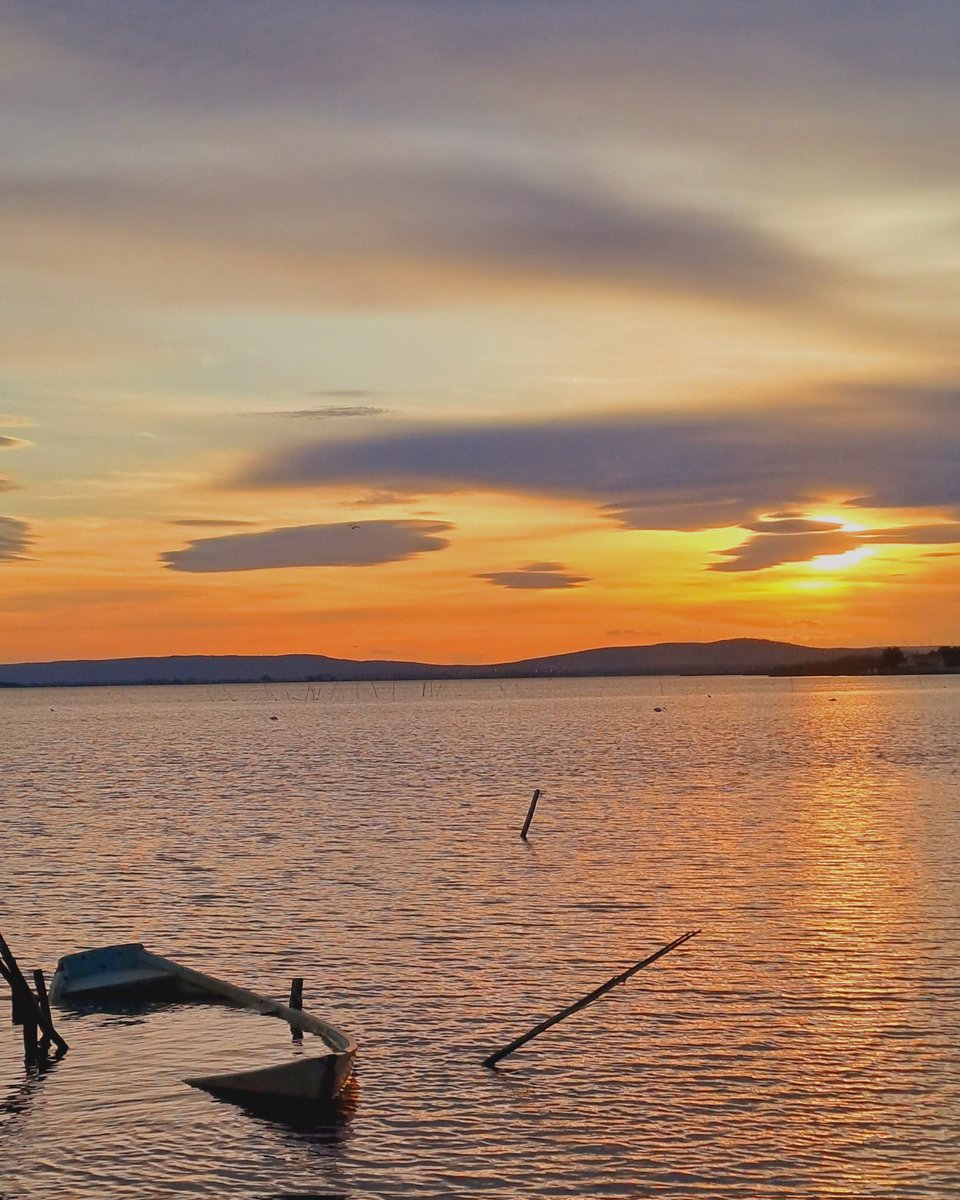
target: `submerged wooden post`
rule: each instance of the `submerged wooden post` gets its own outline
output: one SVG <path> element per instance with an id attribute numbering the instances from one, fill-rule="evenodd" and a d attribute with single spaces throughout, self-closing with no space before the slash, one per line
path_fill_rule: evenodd
<path id="1" fill-rule="evenodd" d="M 302 977 L 294 977 L 292 980 L 288 1007 L 295 1010 L 302 1010 L 303 986 L 304 981 Z M 303 1042 L 303 1033 L 302 1029 L 291 1025 L 293 1042 Z"/>
<path id="2" fill-rule="evenodd" d="M 541 795 L 541 790 L 538 788 L 534 790 L 531 802 L 520 835 L 523 840 L 527 841 L 527 834 L 537 806 L 538 801 Z"/>
<path id="3" fill-rule="evenodd" d="M 576 1012 L 581 1010 L 615 987 L 623 983 L 634 974 L 698 934 L 701 930 L 693 930 L 685 933 L 673 941 L 621 973 L 615 976 L 585 996 L 539 1024 L 529 1031 L 485 1059 L 481 1065 L 493 1068 L 502 1059 L 543 1032 Z"/>
<path id="4" fill-rule="evenodd" d="M 38 1027 L 35 1014 L 24 1006 L 21 1012 L 22 1035 L 25 1061 L 32 1062 L 39 1056 Z"/>
<path id="5" fill-rule="evenodd" d="M 34 985 L 40 1009 L 52 1029 L 52 1018 L 43 970 L 37 967 L 33 972 Z M 44 1030 L 39 1046 L 40 1055 L 46 1055 L 49 1050 L 51 1039 L 49 1034 Z"/>
<path id="6" fill-rule="evenodd" d="M 37 1027 L 44 1033 L 44 1041 L 48 1046 L 51 1041 L 56 1044 L 59 1054 L 64 1054 L 69 1048 L 67 1042 L 55 1031 L 49 1011 L 31 990 L 4 938 L 0 934 L 0 975 L 10 987 L 13 997 L 13 1023 L 23 1025 L 24 1046 L 27 1057 L 35 1056 Z"/>
<path id="7" fill-rule="evenodd" d="M 38 1056 L 38 1029 L 35 1011 L 15 981 L 15 978 L 9 970 L 3 970 L 3 977 L 11 987 L 11 1024 L 21 1028 L 25 1060 L 32 1061 Z"/>

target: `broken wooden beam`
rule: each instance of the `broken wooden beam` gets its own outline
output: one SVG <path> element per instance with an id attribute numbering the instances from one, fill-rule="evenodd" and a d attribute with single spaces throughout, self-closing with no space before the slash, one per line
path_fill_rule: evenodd
<path id="1" fill-rule="evenodd" d="M 646 958 L 610 979 L 580 999 L 569 1005 L 553 1016 L 543 1021 L 529 1031 L 483 1060 L 483 1066 L 492 1068 L 502 1059 L 550 1028 L 570 1016 L 586 1007 L 642 969 L 699 934 L 700 930 L 693 930 L 685 933 Z"/>

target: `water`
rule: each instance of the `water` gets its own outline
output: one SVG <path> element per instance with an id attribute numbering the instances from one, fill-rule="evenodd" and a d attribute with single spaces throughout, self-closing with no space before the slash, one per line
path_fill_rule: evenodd
<path id="1" fill-rule="evenodd" d="M 42 1077 L 25 1075 L 17 1030 L 0 1024 L 0 1195 L 5 1199 L 202 1196 L 954 1197 L 960 1193 L 960 864 L 959 680 L 608 680 L 321 686 L 308 703 L 304 686 L 2 692 L 2 929 L 25 967 L 52 967 L 63 952 L 129 939 L 223 977 L 282 997 L 293 974 L 306 976 L 306 1005 L 349 1030 L 361 1046 L 356 1081 L 334 1116 L 280 1124 L 182 1085 L 201 1058 L 293 1053 L 282 1023 L 212 1008 L 60 1016 L 71 1052 Z M 478 1066 L 483 1056 L 679 933 L 697 927 L 701 936 L 506 1060 L 495 1073 Z M 545 790 L 526 846 L 517 837 L 534 785 Z"/>

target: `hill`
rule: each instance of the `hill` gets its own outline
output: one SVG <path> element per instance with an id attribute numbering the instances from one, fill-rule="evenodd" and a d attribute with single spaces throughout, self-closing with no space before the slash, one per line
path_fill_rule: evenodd
<path id="1" fill-rule="evenodd" d="M 693 674 L 760 674 L 813 663 L 828 663 L 853 655 L 873 652 L 846 648 L 816 648 L 781 642 L 746 638 L 711 642 L 665 643 L 643 646 L 605 647 L 510 662 L 481 665 L 442 665 L 390 660 L 352 660 L 305 654 L 270 656 L 179 656 L 9 664 L 0 667 L 0 687 L 85 686 L 208 683 L 342 681 L 504 677 Z"/>

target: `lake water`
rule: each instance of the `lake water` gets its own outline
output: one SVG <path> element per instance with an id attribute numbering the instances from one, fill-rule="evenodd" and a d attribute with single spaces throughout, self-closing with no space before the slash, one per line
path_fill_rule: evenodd
<path id="1" fill-rule="evenodd" d="M 957 1197 L 960 1185 L 960 678 L 848 680 L 664 679 L 331 685 L 276 687 L 1 691 L 2 929 L 24 967 L 52 970 L 61 953 L 128 939 L 206 971 L 279 997 L 303 974 L 306 1006 L 347 1029 L 360 1044 L 356 1079 L 336 1114 L 319 1122 L 278 1123 L 190 1089 L 180 1081 L 201 1059 L 254 1053 L 292 1053 L 282 1023 L 214 1008 L 60 1015 L 71 1052 L 42 1076 L 25 1074 L 18 1031 L 0 1023 L 0 1194 L 4 1199 L 214 1197 Z M 686 929 L 701 935 L 489 1071 L 479 1065 L 485 1055 Z M 534 786 L 544 791 L 527 846 L 517 837 Z"/>

